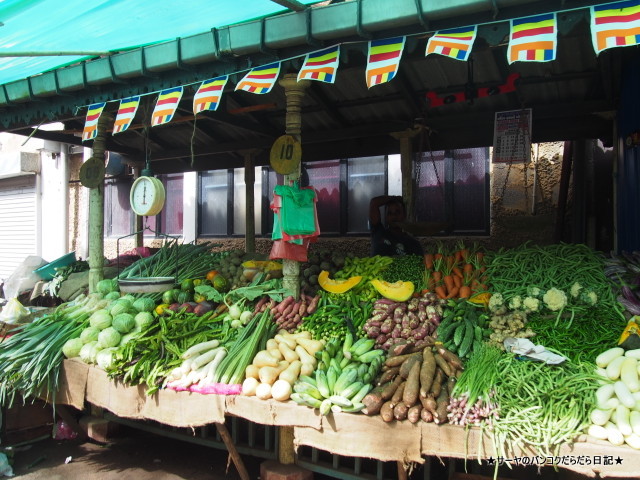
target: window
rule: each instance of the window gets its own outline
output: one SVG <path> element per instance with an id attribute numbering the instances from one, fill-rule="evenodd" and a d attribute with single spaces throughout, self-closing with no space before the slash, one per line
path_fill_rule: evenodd
<path id="1" fill-rule="evenodd" d="M 105 237 L 120 237 L 132 233 L 133 215 L 130 204 L 130 191 L 133 181 L 132 177 L 115 177 L 105 179 L 104 202 L 104 233 Z"/>
<path id="2" fill-rule="evenodd" d="M 460 234 L 487 234 L 489 230 L 489 177 L 489 148 L 473 148 L 421 153 L 416 163 L 415 215 L 417 221 L 430 222 L 451 222 L 454 226 L 454 232 Z"/>
<path id="3" fill-rule="evenodd" d="M 234 200 L 233 195 L 234 190 L 228 187 L 233 175 L 226 170 L 217 170 L 215 171 L 203 172 L 200 176 L 200 186 L 199 217 L 200 233 L 203 235 L 228 235 L 230 230 L 228 225 L 229 213 L 229 205 L 233 205 Z"/>
<path id="4" fill-rule="evenodd" d="M 143 226 L 155 231 L 169 235 L 182 235 L 183 231 L 183 174 L 177 174 L 157 175 L 162 182 L 165 188 L 166 196 L 165 205 L 159 215 L 152 217 L 144 217 Z"/>

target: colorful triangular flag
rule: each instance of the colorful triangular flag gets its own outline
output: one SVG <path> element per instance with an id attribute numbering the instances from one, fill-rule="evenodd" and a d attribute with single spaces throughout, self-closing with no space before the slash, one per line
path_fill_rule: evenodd
<path id="1" fill-rule="evenodd" d="M 368 60 L 366 70 L 366 82 L 368 88 L 387 82 L 394 78 L 398 70 L 400 60 L 404 48 L 406 36 L 377 40 L 370 40 L 368 48 Z"/>
<path id="2" fill-rule="evenodd" d="M 244 76 L 240 82 L 236 86 L 235 90 L 243 90 L 251 93 L 260 94 L 266 94 L 272 89 L 278 77 L 280 70 L 280 62 L 275 62 L 270 64 L 254 68 Z"/>
<path id="3" fill-rule="evenodd" d="M 557 39 L 556 13 L 549 13 L 523 18 L 511 20 L 510 37 L 507 53 L 508 62 L 511 63 L 518 61 L 541 62 L 553 61 L 556 57 Z"/>
<path id="4" fill-rule="evenodd" d="M 106 104 L 106 101 L 101 103 L 93 104 L 88 107 L 85 124 L 83 131 L 82 137 L 82 141 L 93 140 L 97 135 L 97 129 L 98 121 L 101 115 Z"/>
<path id="5" fill-rule="evenodd" d="M 304 61 L 301 69 L 298 74 L 297 80 L 314 80 L 329 83 L 334 83 L 339 61 L 340 46 L 337 45 L 332 47 L 307 54 Z"/>
<path id="6" fill-rule="evenodd" d="M 153 113 L 152 111 L 151 127 L 165 124 L 171 121 L 176 111 L 183 93 L 183 87 L 179 86 L 161 91 L 159 95 Z"/>
<path id="7" fill-rule="evenodd" d="M 477 34 L 477 26 L 470 26 L 438 31 L 428 40 L 425 55 L 434 54 L 438 54 L 462 61 L 467 61 Z"/>
<path id="8" fill-rule="evenodd" d="M 133 96 L 121 100 L 114 124 L 112 133 L 115 134 L 123 132 L 128 129 L 134 118 L 140 102 L 140 96 Z"/>
<path id="9" fill-rule="evenodd" d="M 207 110 L 215 111 L 218 108 L 223 91 L 229 77 L 226 75 L 223 76 L 203 81 L 194 96 L 194 101 L 193 108 L 194 114 Z"/>
<path id="10" fill-rule="evenodd" d="M 597 54 L 606 49 L 614 47 L 636 45 L 640 43 L 640 0 L 628 0 L 618 2 L 595 6 L 590 7 L 591 13 L 591 29 L 593 46 Z"/>

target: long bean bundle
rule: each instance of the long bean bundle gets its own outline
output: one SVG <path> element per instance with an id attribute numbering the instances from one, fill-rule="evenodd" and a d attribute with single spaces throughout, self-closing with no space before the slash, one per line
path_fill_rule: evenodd
<path id="1" fill-rule="evenodd" d="M 487 275 L 491 283 L 491 290 L 507 297 L 519 295 L 525 297 L 529 287 L 537 287 L 544 291 L 555 288 L 568 292 L 576 282 L 597 294 L 598 302 L 613 306 L 616 300 L 604 271 L 604 257 L 598 252 L 583 244 L 570 244 L 562 243 L 544 246 L 533 245 L 526 243 L 518 247 L 510 249 L 502 249 L 487 255 Z"/>
<path id="2" fill-rule="evenodd" d="M 560 365 L 552 366 L 540 362 L 524 361 L 511 354 L 504 354 L 498 361 L 499 375 L 495 384 L 495 399 L 499 406 L 499 417 L 493 421 L 493 431 L 497 457 L 509 458 L 525 451 L 545 456 L 555 456 L 562 444 L 571 443 L 583 432 L 590 422 L 589 415 L 595 404 L 595 392 L 599 386 L 592 364 L 567 362 Z"/>
<path id="3" fill-rule="evenodd" d="M 147 277 L 158 277 L 175 276 L 178 283 L 185 279 L 204 277 L 208 271 L 215 267 L 229 252 L 212 252 L 211 248 L 219 246 L 219 244 L 204 243 L 200 244 L 186 243 L 178 243 L 176 239 L 164 244 L 153 256 L 141 258 L 118 273 L 118 278 Z"/>

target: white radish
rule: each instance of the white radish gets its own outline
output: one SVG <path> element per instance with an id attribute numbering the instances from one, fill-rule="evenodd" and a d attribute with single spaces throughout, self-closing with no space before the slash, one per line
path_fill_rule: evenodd
<path id="1" fill-rule="evenodd" d="M 611 380 L 619 380 L 622 366 L 626 357 L 620 356 L 614 359 L 610 362 L 606 368 L 607 377 Z"/>
<path id="2" fill-rule="evenodd" d="M 638 373 L 638 362 L 636 359 L 629 357 L 624 357 L 621 369 L 620 378 L 628 388 L 630 392 L 636 392 L 640 391 L 640 383 Z"/>
<path id="3" fill-rule="evenodd" d="M 623 356 L 625 353 L 624 349 L 620 347 L 614 347 L 610 349 L 603 352 L 597 356 L 596 361 L 596 365 L 601 368 L 605 368 L 616 358 Z"/>
<path id="4" fill-rule="evenodd" d="M 614 389 L 616 396 L 619 400 L 621 404 L 630 409 L 634 408 L 636 403 L 635 400 L 625 383 L 621 381 L 616 381 L 614 384 Z"/>

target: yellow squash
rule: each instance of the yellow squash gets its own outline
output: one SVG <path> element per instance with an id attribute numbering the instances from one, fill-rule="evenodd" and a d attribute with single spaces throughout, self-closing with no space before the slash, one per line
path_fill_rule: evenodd
<path id="1" fill-rule="evenodd" d="M 403 302 L 409 299 L 413 295 L 415 288 L 414 284 L 409 281 L 404 282 L 400 281 L 390 283 L 380 279 L 373 279 L 371 282 L 377 292 L 387 299 L 399 302 Z"/>
<path id="2" fill-rule="evenodd" d="M 360 283 L 362 276 L 354 276 L 344 280 L 338 279 L 333 279 L 329 278 L 329 271 L 323 270 L 318 276 L 318 284 L 325 290 L 331 293 L 338 293 L 336 294 L 345 293 Z"/>

